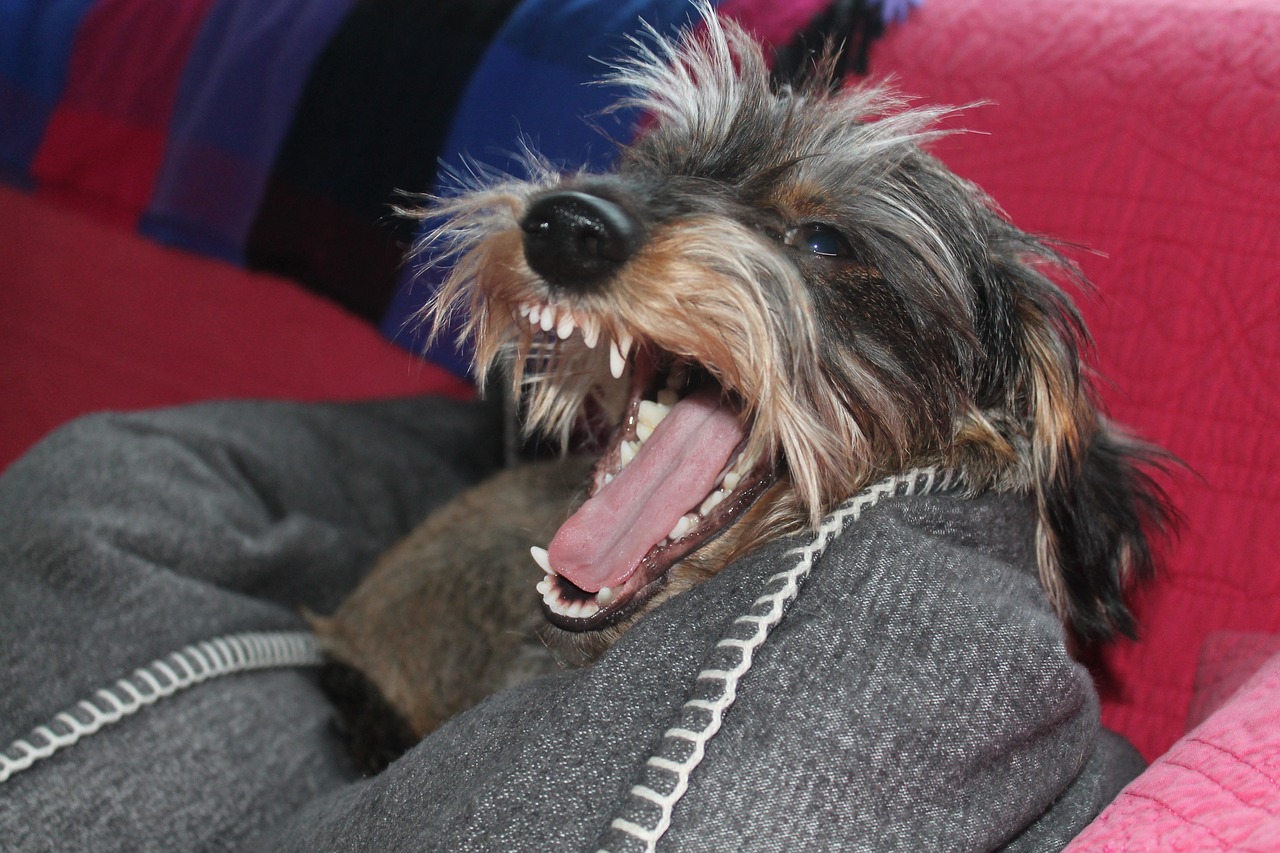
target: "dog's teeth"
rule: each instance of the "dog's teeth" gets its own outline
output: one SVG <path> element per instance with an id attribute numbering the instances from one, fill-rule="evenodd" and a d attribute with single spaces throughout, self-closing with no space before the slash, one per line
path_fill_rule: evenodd
<path id="1" fill-rule="evenodd" d="M 544 548 L 537 546 L 532 546 L 530 549 L 531 556 L 540 568 L 548 575 L 556 574 L 551 566 L 549 559 L 548 551 Z"/>
<path id="2" fill-rule="evenodd" d="M 747 476 L 754 470 L 758 462 L 759 458 L 758 454 L 754 454 L 750 457 L 745 456 L 740 456 L 730 473 L 740 478 Z M 726 475 L 726 481 L 730 475 Z"/>
<path id="3" fill-rule="evenodd" d="M 548 576 L 537 584 L 537 591 L 541 594 L 543 603 L 554 613 L 570 618 L 589 618 L 599 613 L 603 604 L 599 601 L 602 596 L 610 603 L 617 595 L 608 588 L 602 588 L 594 599 L 567 601 L 563 598 L 552 577 Z"/>
<path id="4" fill-rule="evenodd" d="M 567 339 L 577 327 L 573 316 L 570 311 L 565 311 L 561 317 L 556 327 L 556 334 L 562 340 Z"/>
<path id="5" fill-rule="evenodd" d="M 582 322 L 581 327 L 584 343 L 590 349 L 594 349 L 597 344 L 599 335 L 599 328 L 595 320 L 590 317 L 585 317 Z"/>
<path id="6" fill-rule="evenodd" d="M 668 538 L 675 541 L 681 538 L 690 531 L 696 522 L 688 514 L 681 517 L 669 534 Z"/>
<path id="7" fill-rule="evenodd" d="M 605 475 L 603 482 L 604 485 L 607 485 L 613 481 L 614 477 L 613 473 L 609 473 Z"/>
<path id="8" fill-rule="evenodd" d="M 732 492 L 737 486 L 741 480 L 742 475 L 735 471 L 728 472 L 723 479 L 722 484 L 725 491 Z"/>
<path id="9" fill-rule="evenodd" d="M 531 326 L 535 327 L 539 326 L 541 319 L 541 306 L 536 303 L 529 303 L 527 306 L 527 318 Z"/>
<path id="10" fill-rule="evenodd" d="M 599 612 L 600 606 L 593 600 L 566 602 L 557 597 L 551 601 L 544 600 L 555 613 L 571 618 L 589 618 Z"/>
<path id="11" fill-rule="evenodd" d="M 657 402 L 646 400 L 641 400 L 638 408 L 636 430 L 637 436 L 641 442 L 646 441 L 656 428 L 670 412 L 670 407 Z"/>
<path id="12" fill-rule="evenodd" d="M 699 513 L 704 516 L 708 514 L 720 503 L 725 499 L 725 492 L 721 490 L 717 490 L 709 495 L 704 501 L 699 509 Z"/>
<path id="13" fill-rule="evenodd" d="M 626 363 L 625 356 L 621 351 L 617 341 L 611 341 L 610 346 L 610 369 L 612 376 L 616 379 L 620 379 L 624 372 Z"/>
<path id="14" fill-rule="evenodd" d="M 661 403 L 641 399 L 637 415 L 638 422 L 655 429 L 669 413 L 671 408 Z"/>
<path id="15" fill-rule="evenodd" d="M 555 308 L 549 304 L 542 307 L 540 314 L 540 328 L 545 332 L 549 332 L 556 325 L 556 313 Z"/>
<path id="16" fill-rule="evenodd" d="M 626 441 L 622 443 L 620 447 L 620 454 L 621 464 L 624 466 L 630 463 L 635 457 L 639 449 L 639 442 Z"/>
<path id="17" fill-rule="evenodd" d="M 664 388 L 656 394 L 657 403 L 669 409 L 677 404 L 679 400 L 679 395 L 675 390 L 668 388 Z"/>
<path id="18" fill-rule="evenodd" d="M 600 607 L 606 607 L 616 599 L 616 593 L 609 587 L 602 587 L 596 595 L 595 600 Z"/>

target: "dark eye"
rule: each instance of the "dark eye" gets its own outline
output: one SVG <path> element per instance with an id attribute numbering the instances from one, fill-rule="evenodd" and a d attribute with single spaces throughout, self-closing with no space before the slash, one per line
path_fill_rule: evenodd
<path id="1" fill-rule="evenodd" d="M 852 249 L 847 239 L 836 228 L 820 223 L 807 223 L 791 229 L 786 234 L 785 242 L 792 247 L 824 257 L 845 258 L 852 256 Z"/>

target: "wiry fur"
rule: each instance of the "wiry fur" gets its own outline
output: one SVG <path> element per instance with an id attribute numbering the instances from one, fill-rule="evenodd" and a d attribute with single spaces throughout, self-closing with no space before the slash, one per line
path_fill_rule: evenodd
<path id="1" fill-rule="evenodd" d="M 1142 467 L 1158 455 L 1114 431 L 1103 418 L 1080 354 L 1089 344 L 1081 319 L 1053 278 L 1080 281 L 1079 273 L 1055 250 L 1007 222 L 985 194 L 922 151 L 944 109 L 907 109 L 890 90 L 870 85 L 832 94 L 822 67 L 800 87 L 773 88 L 766 61 L 748 34 L 710 15 L 704 29 L 672 41 L 653 36 L 608 79 L 634 92 L 626 102 L 652 117 L 652 124 L 609 175 L 562 175 L 533 159 L 531 180 L 496 183 L 441 202 L 433 212 L 447 221 L 429 240 L 451 246 L 452 273 L 427 313 L 437 319 L 467 309 L 481 376 L 496 359 L 512 359 L 517 388 L 529 396 L 530 427 L 567 437 L 585 399 L 608 380 L 600 354 L 567 341 L 548 348 L 516 314 L 517 306 L 546 287 L 520 259 L 518 219 L 530 198 L 551 187 L 578 187 L 626 202 L 648 220 L 647 245 L 604 292 L 574 297 L 574 308 L 600 318 L 605 336 L 628 336 L 700 362 L 748 402 L 755 448 L 783 461 L 788 489 L 776 490 L 749 541 L 760 541 L 814 523 L 838 501 L 887 473 L 934 463 L 958 469 L 975 492 L 990 488 L 1031 493 L 1039 512 L 1039 553 L 1043 583 L 1054 604 L 1082 637 L 1093 639 L 1133 627 L 1122 597 L 1129 575 L 1148 575 L 1152 561 L 1144 530 L 1164 519 L 1163 500 Z M 836 226 L 855 248 L 854 264 L 833 273 L 827 260 L 787 255 L 764 230 L 778 217 L 785 223 L 820 221 Z"/>
<path id="2" fill-rule="evenodd" d="M 766 473 L 734 522 L 676 562 L 649 590 L 657 593 L 605 624 L 543 634 L 574 662 L 589 662 L 656 603 L 696 584 L 760 543 L 811 527 L 839 502 L 886 475 L 933 464 L 958 471 L 974 493 L 992 489 L 1026 494 L 1038 515 L 1038 566 L 1048 597 L 1080 638 L 1090 640 L 1133 629 L 1124 594 L 1131 580 L 1152 571 L 1147 532 L 1169 517 L 1160 491 L 1147 473 L 1160 456 L 1107 423 L 1081 355 L 1090 345 L 1080 317 L 1059 285 L 1082 279 L 1058 251 L 1009 223 L 984 193 L 923 151 L 945 110 L 911 108 L 882 86 L 830 89 L 831 58 L 805 84 L 774 86 L 763 54 L 747 34 L 704 9 L 704 26 L 670 41 L 654 34 L 611 74 L 650 121 L 609 174 L 561 173 L 530 152 L 527 179 L 483 177 L 427 212 L 442 223 L 426 241 L 449 275 L 423 316 L 438 332 L 458 318 L 476 346 L 476 375 L 503 364 L 528 415 L 528 427 L 565 442 L 604 412 L 617 423 L 628 392 L 611 374 L 606 341 L 698 365 L 716 380 L 749 430 L 744 458 L 762 458 Z M 453 623 L 484 647 L 484 685 L 502 683 L 512 632 L 473 631 L 476 625 L 527 626 L 537 600 L 532 594 L 493 596 L 493 565 L 525 590 L 528 546 L 543 544 L 583 496 L 564 484 L 538 492 L 518 469 L 476 492 L 492 513 L 468 505 L 436 517 L 427 545 L 391 554 L 332 620 L 317 622 L 335 657 L 361 670 L 419 731 L 474 700 L 470 684 L 442 698 L 415 695 L 450 691 L 421 673 L 442 671 L 434 656 L 452 656 Z M 588 287 L 567 287 L 534 270 L 521 220 L 552 190 L 572 190 L 605 200 L 633 220 L 637 246 L 607 276 Z M 580 333 L 535 328 L 525 316 L 531 305 L 551 306 L 576 321 Z M 804 250 L 814 222 L 839 239 L 834 258 Z M 496 541 L 515 558 L 499 559 L 486 550 Z M 499 526 L 523 518 L 514 536 Z M 465 592 L 483 583 L 486 596 Z"/>

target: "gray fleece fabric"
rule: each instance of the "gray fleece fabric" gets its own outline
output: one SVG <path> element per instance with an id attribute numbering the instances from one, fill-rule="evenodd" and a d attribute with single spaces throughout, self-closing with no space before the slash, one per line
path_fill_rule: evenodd
<path id="1" fill-rule="evenodd" d="M 1057 850 L 1079 831 L 1142 766 L 1132 748 L 1102 730 L 1090 675 L 1066 654 L 1062 632 L 1035 579 L 1030 509 L 1016 496 L 968 498 L 924 476 L 901 478 L 848 514 L 818 549 L 811 535 L 768 546 L 655 611 L 590 669 L 560 673 L 495 696 L 449 722 L 374 779 L 359 779 L 342 752 L 330 707 L 306 667 L 267 669 L 210 679 L 150 704 L 0 782 L 0 851 L 352 850 L 387 851 L 707 850 Z M 0 477 L 0 753 L 7 745 L 124 676 L 191 643 L 238 632 L 302 630 L 299 607 L 330 611 L 377 555 L 432 508 L 494 468 L 501 453 L 500 427 L 491 409 L 435 399 L 347 405 L 232 403 L 84 419 L 55 433 Z"/>

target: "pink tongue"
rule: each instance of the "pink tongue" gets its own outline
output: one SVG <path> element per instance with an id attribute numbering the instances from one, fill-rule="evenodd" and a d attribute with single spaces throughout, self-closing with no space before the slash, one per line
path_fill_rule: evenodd
<path id="1" fill-rule="evenodd" d="M 562 526 L 548 547 L 550 563 L 556 572 L 578 587 L 593 594 L 604 587 L 618 588 L 632 575 L 645 555 L 672 530 L 682 516 L 698 507 L 711 490 L 745 435 L 734 408 L 723 403 L 719 389 L 696 392 L 675 405 L 637 455 L 611 482 L 603 487 Z"/>

